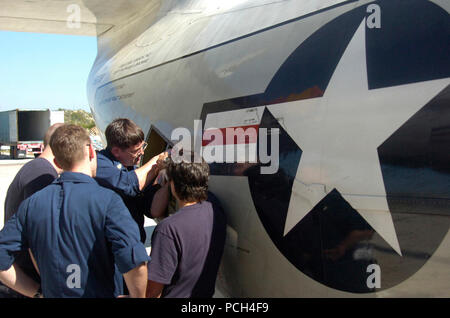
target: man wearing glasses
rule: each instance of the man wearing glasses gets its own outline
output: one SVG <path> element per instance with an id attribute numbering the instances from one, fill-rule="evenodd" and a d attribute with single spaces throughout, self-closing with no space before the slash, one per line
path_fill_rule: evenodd
<path id="1" fill-rule="evenodd" d="M 157 185 L 152 185 L 160 170 L 162 161 L 168 155 L 164 153 L 156 156 L 144 165 L 138 168 L 135 166 L 139 163 L 147 144 L 144 140 L 144 134 L 141 128 L 132 121 L 125 118 L 118 118 L 109 124 L 105 130 L 105 134 L 107 141 L 107 148 L 97 153 L 97 173 L 96 180 L 100 185 L 111 189 L 118 193 L 122 198 L 139 228 L 142 242 L 145 242 L 146 236 L 144 228 L 144 215 L 154 218 L 159 216 L 164 213 L 168 203 L 168 187 L 161 188 Z M 154 196 L 158 198 L 156 204 L 152 204 Z"/>

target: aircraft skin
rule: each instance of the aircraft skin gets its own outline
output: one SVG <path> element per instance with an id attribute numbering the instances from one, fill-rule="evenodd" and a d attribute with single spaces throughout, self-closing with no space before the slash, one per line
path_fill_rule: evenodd
<path id="1" fill-rule="evenodd" d="M 448 233 L 450 221 L 450 117 L 449 2 L 445 0 L 337 1 L 276 1 L 264 0 L 230 1 L 188 1 L 152 1 L 132 19 L 99 35 L 97 57 L 88 80 L 88 96 L 94 118 L 101 131 L 115 118 L 128 117 L 142 127 L 148 139 L 152 130 L 168 141 L 174 128 L 185 127 L 194 133 L 194 120 L 201 120 L 204 131 L 233 127 L 279 129 L 279 168 L 274 174 L 261 174 L 260 163 L 211 163 L 210 189 L 220 199 L 228 218 L 226 246 L 216 285 L 223 295 L 235 297 L 450 297 L 450 239 Z M 236 148 L 236 142 L 214 143 L 215 150 Z M 248 152 L 258 153 L 258 141 L 243 142 Z M 86 8 L 95 1 L 85 1 Z"/>

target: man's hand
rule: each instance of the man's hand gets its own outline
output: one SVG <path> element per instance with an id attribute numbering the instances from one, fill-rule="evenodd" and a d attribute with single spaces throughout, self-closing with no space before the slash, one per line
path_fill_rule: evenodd
<path id="1" fill-rule="evenodd" d="M 151 158 L 147 164 L 152 164 L 150 165 L 156 164 L 160 161 L 162 164 L 167 157 L 168 157 L 169 153 L 168 151 L 165 151 Z"/>
<path id="2" fill-rule="evenodd" d="M 170 194 L 169 184 L 167 181 L 155 194 L 151 205 L 150 214 L 152 218 L 159 218 L 164 217 L 166 211 L 168 206 Z"/>
<path id="3" fill-rule="evenodd" d="M 139 184 L 139 188 L 141 191 L 155 179 L 159 172 L 162 166 L 161 162 L 158 166 L 158 160 L 164 161 L 164 159 L 168 157 L 168 152 L 164 152 L 157 155 L 152 158 L 144 165 L 138 169 L 134 170 L 138 178 Z"/>

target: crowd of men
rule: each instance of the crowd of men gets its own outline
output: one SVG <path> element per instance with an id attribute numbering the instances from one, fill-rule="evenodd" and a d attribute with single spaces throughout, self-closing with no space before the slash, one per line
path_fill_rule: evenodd
<path id="1" fill-rule="evenodd" d="M 58 124 L 51 126 L 45 137 L 43 154 L 23 166 L 9 187 L 5 203 L 5 225 L 0 234 L 0 280 L 10 297 L 118 297 L 126 295 L 130 297 L 213 297 L 216 278 L 225 243 L 226 217 L 216 197 L 208 191 L 209 165 L 204 161 L 185 160 L 174 163 L 168 151 L 160 154 L 138 167 L 147 145 L 141 128 L 129 119 L 119 118 L 108 125 L 105 132 L 107 148 L 96 153 L 85 128 L 68 124 Z M 145 249 L 146 233 L 144 227 L 144 216 L 160 220 L 152 235 L 150 256 Z M 177 212 L 167 217 L 170 197 L 176 200 Z"/>

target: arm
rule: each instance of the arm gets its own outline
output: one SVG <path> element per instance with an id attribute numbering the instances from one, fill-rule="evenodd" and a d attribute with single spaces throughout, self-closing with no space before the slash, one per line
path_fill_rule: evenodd
<path id="1" fill-rule="evenodd" d="M 36 294 L 38 290 L 40 285 L 28 276 L 14 263 L 10 268 L 4 271 L 0 271 L 0 281 L 7 286 L 12 289 L 28 297 L 32 297 Z"/>
<path id="2" fill-rule="evenodd" d="M 130 298 L 144 298 L 146 292 L 147 270 L 147 266 L 146 261 L 123 275 L 130 294 Z"/>
<path id="3" fill-rule="evenodd" d="M 159 166 L 157 164 L 158 156 L 151 159 L 148 163 L 137 169 L 129 171 L 124 167 L 118 168 L 108 156 L 100 152 L 97 156 L 97 172 L 95 178 L 100 185 L 104 187 L 109 188 L 117 192 L 119 192 L 127 196 L 134 197 L 140 194 L 142 189 L 143 189 L 154 179 L 157 174 Z"/>
<path id="4" fill-rule="evenodd" d="M 167 208 L 169 200 L 169 183 L 166 183 L 165 185 L 156 192 L 153 198 L 151 206 L 151 217 L 154 218 L 159 218 L 163 216 Z"/>
<path id="5" fill-rule="evenodd" d="M 146 298 L 160 298 L 164 287 L 166 285 L 159 283 L 155 282 L 151 280 L 148 280 L 146 294 Z"/>
<path id="6" fill-rule="evenodd" d="M 146 263 L 149 259 L 144 246 L 140 240 L 140 233 L 137 224 L 132 218 L 128 210 L 119 195 L 111 192 L 112 196 L 109 204 L 107 210 L 105 222 L 105 233 L 107 241 L 111 243 L 111 249 L 114 256 L 114 260 L 120 272 L 124 275 L 125 281 L 129 289 L 131 297 L 145 297 L 147 277 Z"/>
<path id="7" fill-rule="evenodd" d="M 3 229 L 0 233 L 0 280 L 7 286 L 31 298 L 38 291 L 39 284 L 26 275 L 22 270 L 15 262 L 15 258 L 16 252 L 23 250 L 28 249 L 27 240 L 24 233 L 24 227 L 26 215 L 26 212 L 28 208 L 29 199 L 25 199 L 20 205 L 17 213 L 13 215 L 5 225 Z"/>
<path id="8" fill-rule="evenodd" d="M 164 223 L 162 221 L 155 229 L 153 233 L 152 240 L 151 258 L 148 264 L 148 279 L 146 296 L 149 298 L 155 298 L 160 297 L 163 290 L 166 285 L 170 285 L 178 267 L 178 259 L 179 257 L 177 245 L 171 237 L 165 234 Z"/>
<path id="9" fill-rule="evenodd" d="M 139 181 L 139 188 L 141 191 L 154 180 L 157 176 L 161 167 L 162 162 L 168 155 L 167 151 L 157 155 L 152 158 L 145 164 L 141 167 L 135 170 L 134 170 L 136 174 Z"/>
<path id="10" fill-rule="evenodd" d="M 156 162 L 151 161 L 155 158 L 151 158 L 153 159 L 151 160 L 141 167 L 137 169 L 134 170 L 138 179 L 139 185 L 139 190 L 141 191 L 149 184 L 155 179 L 158 173 L 158 169 L 156 163 Z"/>

